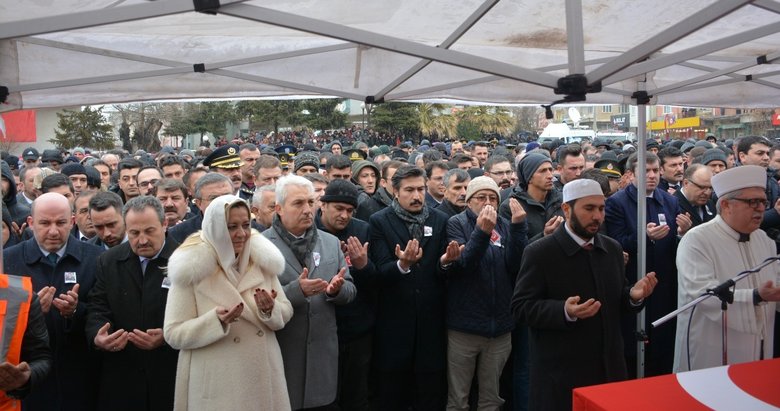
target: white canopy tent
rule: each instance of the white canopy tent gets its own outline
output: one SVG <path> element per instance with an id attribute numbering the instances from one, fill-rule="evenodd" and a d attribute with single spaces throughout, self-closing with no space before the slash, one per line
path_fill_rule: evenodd
<path id="1" fill-rule="evenodd" d="M 548 103 L 565 98 L 553 92 L 556 87 L 573 102 L 586 99 L 587 103 L 664 104 L 717 107 L 780 107 L 780 3 L 773 0 L 584 0 L 552 0 L 543 2 L 526 0 L 385 0 L 381 1 L 331 0 L 155 0 L 6 0 L 0 3 L 0 100 L 7 99 L 0 111 L 129 101 L 214 98 L 334 96 L 374 102 L 385 100 L 450 100 L 496 104 Z M 645 250 L 645 196 L 638 196 L 638 250 Z M 644 146 L 645 110 L 639 110 L 639 145 Z M 645 170 L 637 168 L 640 191 L 644 185 Z M 644 253 L 640 253 L 638 273 L 645 273 Z M 644 317 L 641 313 L 638 329 L 643 329 Z M 639 164 L 644 163 L 644 151 L 640 150 Z"/>
<path id="2" fill-rule="evenodd" d="M 253 1 L 219 0 L 19 0 L 0 2 L 0 84 L 11 92 L 1 110 L 143 100 L 331 95 L 362 100 L 423 100 L 444 99 L 499 104 L 546 103 L 561 98 L 552 92 L 559 78 L 569 74 L 585 74 L 589 86 L 602 86 L 602 92 L 587 94 L 587 103 L 635 103 L 632 93 L 645 88 L 654 103 L 694 106 L 780 107 L 780 72 L 776 69 L 780 51 L 780 3 L 772 0 L 668 0 L 645 2 L 626 0 L 555 0 L 544 2 L 521 0 L 466 0 L 455 3 L 439 0 L 334 1 L 330 0 Z M 195 12 L 196 8 L 213 10 L 217 15 Z"/>

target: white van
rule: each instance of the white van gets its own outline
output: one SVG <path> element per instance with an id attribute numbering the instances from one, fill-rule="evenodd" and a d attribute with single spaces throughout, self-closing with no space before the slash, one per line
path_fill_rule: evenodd
<path id="1" fill-rule="evenodd" d="M 627 142 L 628 141 L 636 141 L 636 134 L 632 132 L 612 131 L 600 131 L 596 133 L 596 137 L 602 139 L 606 140 L 610 142 L 619 141 Z"/>
<path id="2" fill-rule="evenodd" d="M 550 123 L 543 131 L 537 141 L 542 144 L 560 139 L 566 144 L 579 142 L 584 138 L 590 139 L 591 141 L 596 137 L 596 133 L 592 130 L 588 129 L 578 128 L 573 129 L 564 123 Z"/>

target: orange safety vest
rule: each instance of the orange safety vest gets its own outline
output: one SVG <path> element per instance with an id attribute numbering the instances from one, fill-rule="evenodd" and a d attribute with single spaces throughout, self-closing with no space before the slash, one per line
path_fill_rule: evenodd
<path id="1" fill-rule="evenodd" d="M 23 338 L 27 325 L 33 290 L 31 278 L 10 275 L 0 274 L 0 339 L 1 343 L 0 348 L 0 362 L 5 361 L 15 365 L 19 365 Z M 21 410 L 21 401 L 7 396 L 5 392 L 0 391 L 0 411 L 13 410 Z"/>

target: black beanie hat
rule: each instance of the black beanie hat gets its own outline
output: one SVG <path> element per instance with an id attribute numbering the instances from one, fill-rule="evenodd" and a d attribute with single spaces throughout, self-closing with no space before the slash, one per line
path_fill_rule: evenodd
<path id="1" fill-rule="evenodd" d="M 61 167 L 60 172 L 61 173 L 67 176 L 82 174 L 86 176 L 87 174 L 84 166 L 78 163 L 67 163 Z"/>
<path id="2" fill-rule="evenodd" d="M 319 200 L 323 202 L 337 202 L 350 204 L 354 207 L 357 207 L 358 193 L 357 187 L 352 183 L 343 179 L 335 179 L 329 183 L 325 189 L 324 194 Z"/>

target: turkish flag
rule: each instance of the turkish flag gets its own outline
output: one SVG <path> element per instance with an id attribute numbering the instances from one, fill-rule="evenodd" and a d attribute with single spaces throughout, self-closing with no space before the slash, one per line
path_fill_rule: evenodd
<path id="1" fill-rule="evenodd" d="M 36 112 L 33 110 L 19 110 L 0 114 L 0 124 L 5 126 L 0 128 L 0 137 L 11 142 L 37 142 L 36 129 Z"/>
<path id="2" fill-rule="evenodd" d="M 771 121 L 772 125 L 776 126 L 780 126 L 780 113 L 773 113 Z"/>

